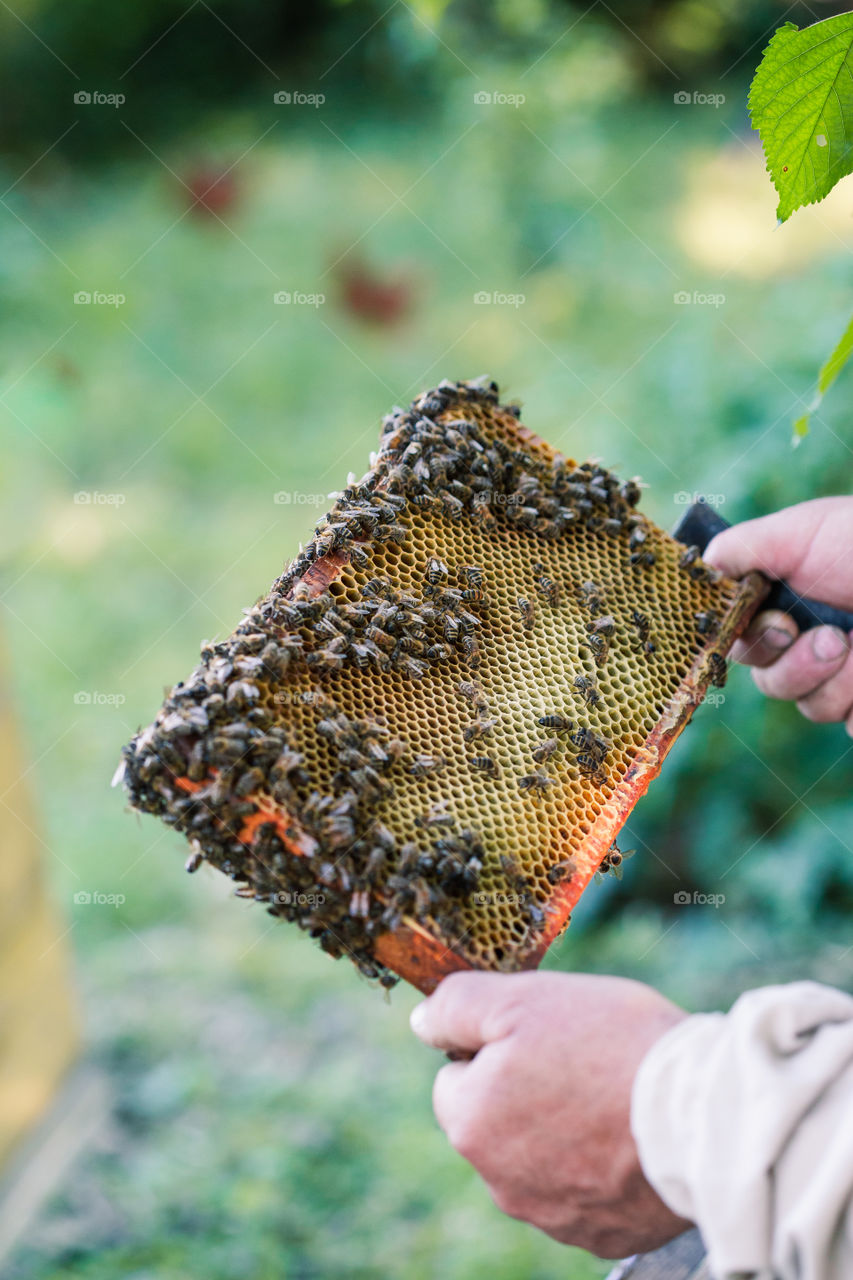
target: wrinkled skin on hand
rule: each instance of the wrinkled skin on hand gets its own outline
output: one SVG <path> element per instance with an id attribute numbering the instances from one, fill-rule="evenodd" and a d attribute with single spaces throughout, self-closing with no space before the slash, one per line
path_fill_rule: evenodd
<path id="1" fill-rule="evenodd" d="M 653 1042 L 687 1015 L 651 988 L 622 978 L 544 972 L 517 974 L 457 973 L 446 978 L 435 993 L 412 1013 L 412 1027 L 427 1044 L 473 1057 L 445 1065 L 436 1076 L 433 1099 L 436 1118 L 453 1146 L 483 1177 L 499 1209 L 528 1222 L 560 1241 L 611 1258 L 658 1247 L 691 1226 L 668 1209 L 644 1177 L 630 1127 L 631 1089 L 638 1066 Z"/>

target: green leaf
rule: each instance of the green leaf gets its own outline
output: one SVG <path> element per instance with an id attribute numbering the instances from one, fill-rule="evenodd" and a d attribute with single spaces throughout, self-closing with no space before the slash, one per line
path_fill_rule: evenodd
<path id="1" fill-rule="evenodd" d="M 853 353 L 853 319 L 852 317 L 845 331 L 821 369 L 819 374 L 816 393 L 805 414 L 794 421 L 794 444 L 808 434 L 810 415 L 818 409 L 826 392 L 833 384 Z"/>
<path id="2" fill-rule="evenodd" d="M 765 50 L 750 89 L 749 104 L 753 127 L 759 132 L 764 149 L 768 170 L 780 198 L 776 216 L 784 222 L 797 208 L 823 199 L 840 179 L 853 171 L 853 13 L 845 13 L 800 30 L 791 22 L 778 29 Z"/>

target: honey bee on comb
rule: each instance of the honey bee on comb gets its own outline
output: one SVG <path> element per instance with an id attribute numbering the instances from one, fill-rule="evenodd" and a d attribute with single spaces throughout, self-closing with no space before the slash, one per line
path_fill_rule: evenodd
<path id="1" fill-rule="evenodd" d="M 401 975 L 425 992 L 455 968 L 518 969 L 536 967 L 598 869 L 616 869 L 615 836 L 710 684 L 725 679 L 725 656 L 762 598 L 760 581 L 723 579 L 636 509 L 642 492 L 637 479 L 621 482 L 599 462 L 576 462 L 559 454 L 522 424 L 517 405 L 502 407 L 492 380 L 443 383 L 385 417 L 378 450 L 363 477 L 350 476 L 310 539 L 226 639 L 205 645 L 195 671 L 172 689 L 156 718 L 124 750 L 123 779 L 132 804 L 188 836 L 190 871 L 209 861 L 276 917 L 300 925 L 329 956 L 349 958 L 364 977 L 388 987 Z"/>

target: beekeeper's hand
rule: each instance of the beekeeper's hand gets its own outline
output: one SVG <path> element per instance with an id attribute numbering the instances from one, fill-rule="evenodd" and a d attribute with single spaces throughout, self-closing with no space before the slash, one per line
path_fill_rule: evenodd
<path id="1" fill-rule="evenodd" d="M 853 497 L 831 497 L 802 503 L 762 518 L 741 523 L 717 535 L 706 550 L 704 559 L 735 578 L 757 569 L 773 579 L 785 579 L 796 593 L 847 610 L 853 609 Z M 755 618 L 744 640 L 738 642 L 732 655 L 736 661 L 752 665 L 754 682 L 768 697 L 794 701 L 804 716 L 817 722 L 844 722 L 848 733 L 853 737 L 853 635 L 835 627 L 819 626 L 800 635 L 791 617 L 778 611 L 764 611 Z"/>
<path id="2" fill-rule="evenodd" d="M 553 973 L 493 974 L 453 973 L 441 983 L 436 992 L 413 1011 L 412 1027 L 422 1040 L 438 1048 L 475 1055 L 468 1061 L 454 1061 L 437 1072 L 433 1096 L 435 1114 L 453 1147 L 479 1171 L 499 1209 L 536 1226 L 558 1240 L 610 1258 L 658 1247 L 691 1225 L 671 1212 L 644 1178 L 630 1126 L 631 1093 L 636 1070 L 651 1045 L 687 1015 L 654 990 L 633 981 L 611 977 Z"/>

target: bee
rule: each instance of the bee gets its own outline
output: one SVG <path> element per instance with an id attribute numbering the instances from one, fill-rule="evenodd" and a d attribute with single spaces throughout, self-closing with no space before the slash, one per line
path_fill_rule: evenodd
<path id="1" fill-rule="evenodd" d="M 240 796 L 246 796 L 264 786 L 266 779 L 262 770 L 255 767 L 247 770 L 242 775 L 234 787 L 234 794 Z"/>
<path id="2" fill-rule="evenodd" d="M 426 645 L 424 641 L 411 632 L 407 632 L 399 638 L 396 648 L 399 652 L 417 655 L 422 655 L 426 649 Z"/>
<path id="3" fill-rule="evenodd" d="M 597 667 L 604 665 L 608 652 L 608 641 L 605 636 L 597 634 L 590 634 L 587 639 L 587 645 L 592 653 Z"/>
<path id="4" fill-rule="evenodd" d="M 630 551 L 635 551 L 644 545 L 648 537 L 648 530 L 639 525 L 633 529 L 630 535 L 628 545 Z"/>
<path id="5" fill-rule="evenodd" d="M 389 783 L 383 780 L 372 766 L 367 765 L 360 768 L 352 770 L 349 776 L 354 787 L 370 799 L 377 799 L 381 798 L 393 790 Z"/>
<path id="6" fill-rule="evenodd" d="M 635 849 L 620 851 L 615 840 L 613 841 L 607 853 L 600 864 L 595 878 L 599 882 L 605 873 L 612 872 L 618 880 L 622 878 L 622 865 L 624 861 L 635 853 Z"/>
<path id="7" fill-rule="evenodd" d="M 328 717 L 319 721 L 316 726 L 317 732 L 335 746 L 341 746 L 348 745 L 353 736 L 353 729 L 350 721 L 344 716 L 339 714 L 333 717 Z"/>
<path id="8" fill-rule="evenodd" d="M 719 628 L 719 616 L 715 610 L 709 610 L 704 612 L 697 612 L 694 619 L 697 632 L 701 635 L 714 636 Z"/>
<path id="9" fill-rule="evenodd" d="M 385 651 L 386 654 L 393 652 L 396 647 L 396 642 L 394 638 L 375 624 L 371 624 L 366 628 L 365 633 L 366 641 Z"/>
<path id="10" fill-rule="evenodd" d="M 352 626 L 333 607 L 326 611 L 325 615 L 314 624 L 313 629 L 315 635 L 319 633 L 324 636 L 338 637 L 343 634 L 352 632 Z"/>
<path id="11" fill-rule="evenodd" d="M 519 788 L 523 791 L 532 791 L 537 792 L 543 796 L 546 792 L 548 787 L 556 784 L 556 779 L 549 777 L 543 770 L 537 770 L 530 774 L 522 776 L 519 780 Z"/>
<path id="12" fill-rule="evenodd" d="M 481 588 L 484 580 L 484 571 L 482 567 L 471 565 L 462 565 L 458 572 L 460 580 L 466 581 L 471 588 Z"/>
<path id="13" fill-rule="evenodd" d="M 387 665 L 388 659 L 373 641 L 367 640 L 363 643 L 353 642 L 351 651 L 356 666 L 362 669 L 368 666 L 372 662 L 381 669 Z"/>
<path id="14" fill-rule="evenodd" d="M 721 570 L 709 566 L 700 561 L 690 566 L 688 570 L 691 577 L 694 581 L 710 584 L 715 584 L 719 582 L 723 575 Z"/>
<path id="15" fill-rule="evenodd" d="M 415 826 L 421 829 L 428 829 L 436 827 L 448 827 L 453 825 L 455 821 L 453 815 L 446 812 L 446 806 L 450 801 L 445 800 L 435 803 L 427 813 L 414 819 Z"/>
<path id="16" fill-rule="evenodd" d="M 577 758 L 578 768 L 581 775 L 590 778 L 596 786 L 602 786 L 607 780 L 607 772 L 602 768 L 601 760 L 597 753 L 589 752 L 580 754 Z"/>
<path id="17" fill-rule="evenodd" d="M 650 632 L 650 622 L 648 617 L 643 613 L 636 610 L 632 610 L 632 624 L 637 631 L 641 641 L 645 641 L 648 637 Z"/>
<path id="18" fill-rule="evenodd" d="M 579 750 L 595 754 L 601 761 L 605 758 L 611 747 L 611 743 L 588 727 L 581 727 L 571 735 L 571 741 Z"/>
<path id="19" fill-rule="evenodd" d="M 499 859 L 502 869 L 514 892 L 523 894 L 529 889 L 529 880 L 517 862 L 509 855 L 501 854 Z"/>
<path id="20" fill-rule="evenodd" d="M 557 518 L 542 520 L 537 524 L 536 531 L 541 537 L 549 540 L 553 540 L 560 537 L 570 520 L 566 518 L 565 512 L 561 511 Z M 570 514 L 574 519 L 574 513 Z"/>
<path id="21" fill-rule="evenodd" d="M 650 551 L 636 551 L 629 556 L 629 564 L 632 566 L 637 566 L 652 567 L 656 562 L 656 556 Z"/>
<path id="22" fill-rule="evenodd" d="M 475 499 L 470 513 L 472 521 L 478 525 L 484 533 L 493 533 L 497 531 L 498 527 L 498 523 L 491 511 L 490 504 L 486 501 L 478 501 Z"/>
<path id="23" fill-rule="evenodd" d="M 270 770 L 270 776 L 273 781 L 287 778 L 291 775 L 301 771 L 301 767 L 304 762 L 304 756 L 296 751 L 288 750 L 280 754 Z"/>
<path id="24" fill-rule="evenodd" d="M 533 628 L 535 621 L 535 606 L 533 602 L 523 597 L 518 597 L 516 603 L 516 607 L 521 615 L 524 628 L 528 630 Z"/>
<path id="25" fill-rule="evenodd" d="M 561 590 L 558 584 L 557 584 L 543 572 L 537 577 L 537 588 L 544 598 L 553 607 L 557 607 L 561 600 Z M 534 565 L 534 569 L 538 568 Z"/>
<path id="26" fill-rule="evenodd" d="M 329 525 L 315 534 L 315 549 L 318 557 L 329 553 L 344 545 L 350 540 L 351 532 L 346 522 L 338 522 Z"/>
<path id="27" fill-rule="evenodd" d="M 228 687 L 226 697 L 228 703 L 233 705 L 240 709 L 244 709 L 260 696 L 260 692 L 256 684 L 245 680 L 232 682 Z"/>
<path id="28" fill-rule="evenodd" d="M 632 645 L 635 652 L 651 655 L 656 651 L 656 645 L 649 639 L 650 625 L 648 616 L 634 609 L 632 615 L 632 623 L 637 632 L 638 638 L 637 643 Z"/>
<path id="29" fill-rule="evenodd" d="M 680 568 L 685 569 L 691 568 L 700 559 L 700 548 L 696 545 L 689 545 L 681 555 L 678 563 Z"/>
<path id="30" fill-rule="evenodd" d="M 482 689 L 478 682 L 474 681 L 466 681 L 462 680 L 457 685 L 457 690 L 474 706 L 477 711 L 485 712 L 489 707 Z"/>
<path id="31" fill-rule="evenodd" d="M 185 863 L 185 870 L 191 874 L 195 873 L 199 868 L 204 860 L 204 856 L 200 847 L 196 841 L 192 841 L 192 851 L 187 859 Z"/>
<path id="32" fill-rule="evenodd" d="M 378 843 L 372 847 L 366 863 L 364 873 L 368 882 L 375 882 L 381 875 L 388 862 L 390 854 L 394 849 L 389 850 L 384 844 Z"/>
<path id="33" fill-rule="evenodd" d="M 622 484 L 619 489 L 620 497 L 630 506 L 635 506 L 641 497 L 641 483 L 638 477 L 634 477 Z"/>
<path id="34" fill-rule="evenodd" d="M 317 650 L 307 655 L 306 662 L 322 672 L 326 672 L 340 669 L 346 662 L 348 642 L 343 636 L 338 638 L 343 641 L 343 646 L 337 645 L 334 640 L 328 645 Z"/>
<path id="35" fill-rule="evenodd" d="M 191 750 L 186 770 L 187 776 L 191 781 L 197 782 L 202 780 L 207 774 L 207 764 L 205 758 L 205 748 L 203 739 L 199 739 Z"/>
<path id="36" fill-rule="evenodd" d="M 572 732 L 574 725 L 573 721 L 557 713 L 550 713 L 538 719 L 538 724 L 544 728 L 551 729 L 555 731 L 558 735 Z"/>
<path id="37" fill-rule="evenodd" d="M 546 878 L 551 885 L 556 885 L 573 876 L 576 870 L 576 863 L 571 857 L 556 864 L 549 869 L 546 874 Z"/>
<path id="38" fill-rule="evenodd" d="M 413 470 L 406 464 L 399 462 L 389 468 L 387 475 L 389 487 L 393 486 L 392 491 L 406 490 L 413 478 Z"/>
<path id="39" fill-rule="evenodd" d="M 447 762 L 443 756 L 417 755 L 409 770 L 412 775 L 416 777 L 424 777 L 436 774 L 442 771 L 446 766 Z"/>
<path id="40" fill-rule="evenodd" d="M 407 620 L 407 628 L 410 635 L 418 639 L 423 639 L 426 634 L 426 622 L 422 615 L 414 611 L 410 611 Z"/>
<path id="41" fill-rule="evenodd" d="M 370 900 L 370 893 L 365 889 L 358 889 L 354 891 L 350 900 L 349 910 L 350 915 L 359 918 L 365 918 L 369 916 Z M 371 976 L 376 976 L 375 970 Z"/>
<path id="42" fill-rule="evenodd" d="M 592 581 L 585 581 L 581 586 L 579 591 L 582 606 L 594 616 L 602 614 L 605 606 L 603 589 Z"/>
<path id="43" fill-rule="evenodd" d="M 609 615 L 601 615 L 588 624 L 586 628 L 588 633 L 608 637 L 612 635 L 616 626 L 615 619 Z"/>
<path id="44" fill-rule="evenodd" d="M 432 557 L 427 562 L 425 577 L 427 583 L 431 586 L 436 586 L 446 579 L 449 572 L 446 564 L 438 558 Z"/>
<path id="45" fill-rule="evenodd" d="M 582 675 L 574 677 L 573 684 L 574 688 L 578 690 L 579 694 L 588 705 L 596 705 L 599 701 L 600 695 L 593 681 Z"/>
<path id="46" fill-rule="evenodd" d="M 717 687 L 721 688 L 725 686 L 728 672 L 727 664 L 722 655 L 717 652 L 711 652 L 708 658 L 711 683 Z"/>
<path id="47" fill-rule="evenodd" d="M 490 757 L 484 756 L 478 756 L 470 758 L 470 764 L 472 768 L 489 776 L 495 778 L 501 775 L 498 767 L 494 760 Z"/>
<path id="48" fill-rule="evenodd" d="M 496 719 L 480 719 L 463 728 L 463 739 L 467 742 L 471 742 L 491 735 L 493 727 L 497 723 Z"/>
<path id="49" fill-rule="evenodd" d="M 422 680 L 429 670 L 429 664 L 418 658 L 410 657 L 406 657 L 400 665 L 404 675 L 411 679 Z"/>
<path id="50" fill-rule="evenodd" d="M 543 763 L 550 759 L 558 749 L 560 745 L 558 737 L 552 737 L 541 742 L 533 749 L 532 754 L 533 759 L 538 763 Z"/>
<path id="51" fill-rule="evenodd" d="M 471 635 L 466 635 L 462 637 L 462 644 L 466 655 L 468 667 L 472 669 L 478 668 L 480 664 L 481 654 L 480 646 L 476 638 Z"/>
<path id="52" fill-rule="evenodd" d="M 473 602 L 482 604 L 484 606 L 488 606 L 488 598 L 481 587 L 470 587 L 462 590 L 461 595 L 461 600 L 465 602 Z"/>
<path id="53" fill-rule="evenodd" d="M 445 490 L 440 490 L 439 497 L 447 513 L 451 519 L 456 519 L 460 518 L 465 509 L 463 502 Z"/>
<path id="54" fill-rule="evenodd" d="M 478 629 L 481 625 L 481 620 L 475 615 L 466 610 L 462 609 L 457 612 L 457 617 L 462 634 L 467 635 Z"/>

